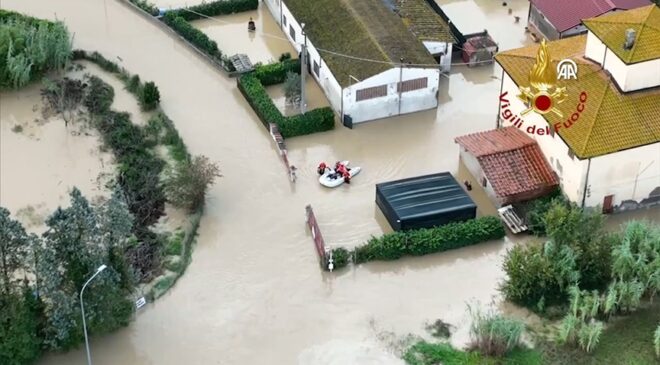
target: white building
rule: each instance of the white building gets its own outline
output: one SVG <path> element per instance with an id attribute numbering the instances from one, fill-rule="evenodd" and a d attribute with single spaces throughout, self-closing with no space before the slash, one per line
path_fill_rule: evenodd
<path id="1" fill-rule="evenodd" d="M 381 0 L 346 1 L 338 0 L 263 0 L 268 8 L 298 52 L 304 41 L 307 47 L 309 74 L 315 78 L 327 97 L 335 111 L 339 113 L 343 124 L 349 127 L 357 123 L 434 108 L 439 104 L 437 99 L 440 73 L 439 67 L 406 67 L 405 64 L 436 64 L 434 59 L 422 43 L 407 29 L 399 16 L 385 6 Z M 351 55 L 355 58 L 339 56 L 338 53 Z M 305 34 L 300 26 L 305 23 Z"/>
<path id="2" fill-rule="evenodd" d="M 602 206 L 605 212 L 633 209 L 640 206 L 660 205 L 660 8 L 653 5 L 645 7 L 584 20 L 589 34 L 547 43 L 551 61 L 550 67 L 555 68 L 560 60 L 570 58 L 577 63 L 577 80 L 558 80 L 559 85 L 567 88 L 568 95 L 565 101 L 557 106 L 563 117 L 550 113 L 543 115 L 534 112 L 521 116 L 522 111 L 528 107 L 518 98 L 519 86 L 529 86 L 530 71 L 536 62 L 538 45 L 502 52 L 495 57 L 503 69 L 498 126 L 515 126 L 533 136 L 560 178 L 560 184 L 567 198 L 584 206 Z"/>

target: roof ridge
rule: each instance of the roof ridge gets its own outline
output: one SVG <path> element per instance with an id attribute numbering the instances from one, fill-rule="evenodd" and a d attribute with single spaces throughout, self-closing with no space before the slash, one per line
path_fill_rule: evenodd
<path id="1" fill-rule="evenodd" d="M 351 14 L 354 19 L 358 22 L 365 32 L 369 37 L 380 52 L 386 59 L 392 62 L 397 62 L 392 60 L 382 47 L 382 46 L 375 37 L 370 30 L 363 21 L 358 13 L 350 4 L 347 0 L 339 0 L 346 8 Z"/>

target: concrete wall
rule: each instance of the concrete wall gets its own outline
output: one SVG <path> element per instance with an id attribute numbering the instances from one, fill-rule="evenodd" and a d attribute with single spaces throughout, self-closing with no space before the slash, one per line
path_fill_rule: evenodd
<path id="1" fill-rule="evenodd" d="M 440 69 L 402 68 L 396 67 L 356 83 L 343 89 L 343 113 L 350 116 L 353 123 L 357 123 L 434 108 L 438 105 L 437 95 L 440 73 Z M 427 77 L 427 88 L 401 93 L 401 101 L 399 101 L 399 94 L 397 90 L 397 84 L 400 80 L 404 81 Z M 359 90 L 383 85 L 387 85 L 387 95 L 371 99 L 356 101 L 356 92 Z"/>
<path id="2" fill-rule="evenodd" d="M 549 40 L 554 40 L 559 39 L 560 35 L 558 31 L 555 28 L 535 6 L 530 2 L 530 11 L 528 20 L 528 24 L 534 27 L 540 33 L 539 35 L 543 36 Z"/>
<path id="3" fill-rule="evenodd" d="M 439 65 L 440 65 L 441 72 L 446 73 L 450 71 L 453 44 L 445 42 L 423 41 L 422 43 L 431 54 L 436 57 L 441 53 Z"/>
<path id="4" fill-rule="evenodd" d="M 333 109 L 340 114 L 342 109 L 341 100 L 341 88 L 335 77 L 330 71 L 327 65 L 323 60 L 310 39 L 307 39 L 308 60 L 310 73 L 316 80 L 328 99 Z M 302 34 L 302 29 L 300 25 L 285 5 L 281 0 L 263 0 L 273 16 L 279 24 L 285 17 L 286 21 L 280 24 L 282 31 L 291 42 L 298 53 L 301 51 L 301 46 L 304 41 L 304 37 Z M 319 75 L 317 75 L 314 70 L 314 61 L 318 64 Z M 295 36 L 295 41 L 291 34 L 292 29 Z"/>
<path id="5" fill-rule="evenodd" d="M 633 201 L 637 204 L 648 198 L 653 190 L 660 188 L 660 143 L 653 144 L 598 157 L 592 159 L 588 181 L 586 205 L 591 206 L 602 205 L 604 197 L 608 195 L 614 195 L 613 202 L 615 209 L 624 210 L 621 204 L 628 200 Z M 629 201 L 627 205 L 633 203 Z"/>
<path id="6" fill-rule="evenodd" d="M 482 187 L 491 201 L 492 201 L 496 208 L 500 208 L 502 205 L 502 200 L 498 198 L 490 182 L 487 179 L 485 188 L 482 183 L 483 179 L 486 177 L 476 157 L 470 153 L 464 148 L 459 146 L 460 150 L 460 158 L 468 170 L 474 178 L 471 182 L 473 186 L 478 185 Z"/>

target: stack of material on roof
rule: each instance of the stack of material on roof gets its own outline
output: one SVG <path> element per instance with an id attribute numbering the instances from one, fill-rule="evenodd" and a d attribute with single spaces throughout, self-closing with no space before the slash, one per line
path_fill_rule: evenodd
<path id="1" fill-rule="evenodd" d="M 449 172 L 435 174 L 376 184 L 376 202 L 392 227 L 396 231 L 403 230 L 434 227 L 452 222 L 463 221 L 475 218 L 476 214 L 476 205 Z"/>

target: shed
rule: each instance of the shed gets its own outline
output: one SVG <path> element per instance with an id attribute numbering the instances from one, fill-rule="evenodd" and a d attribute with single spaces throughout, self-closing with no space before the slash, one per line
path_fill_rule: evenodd
<path id="1" fill-rule="evenodd" d="M 483 32 L 470 35 L 466 35 L 467 40 L 463 46 L 463 50 L 462 57 L 464 62 L 468 64 L 468 66 L 477 66 L 479 65 L 492 64 L 494 55 L 498 50 L 498 46 L 485 29 Z"/>
<path id="2" fill-rule="evenodd" d="M 449 172 L 439 173 L 376 184 L 376 202 L 392 227 L 395 231 L 423 228 L 429 228 L 446 224 L 452 222 L 463 221 L 475 218 L 476 214 L 476 205 L 455 179 Z"/>

